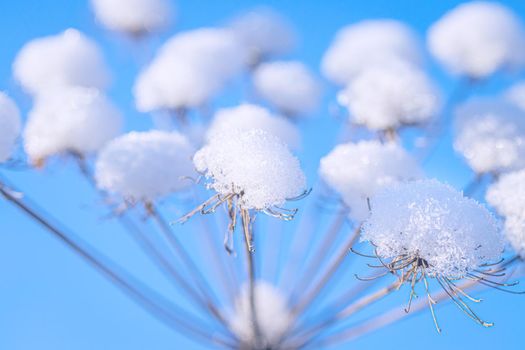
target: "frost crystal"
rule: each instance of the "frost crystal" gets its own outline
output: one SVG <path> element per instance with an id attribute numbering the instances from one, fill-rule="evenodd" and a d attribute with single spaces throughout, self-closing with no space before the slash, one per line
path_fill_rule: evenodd
<path id="1" fill-rule="evenodd" d="M 376 253 L 380 258 L 389 259 L 403 255 L 417 256 L 428 264 L 426 271 L 431 277 L 440 276 L 452 279 L 462 278 L 469 272 L 484 264 L 498 260 L 503 250 L 504 245 L 497 222 L 487 209 L 474 200 L 463 196 L 461 192 L 435 180 L 424 180 L 394 185 L 384 189 L 371 199 L 371 215 L 363 226 L 361 241 L 371 241 L 376 247 Z"/>
<path id="2" fill-rule="evenodd" d="M 230 326 L 242 343 L 251 348 L 257 345 L 262 348 L 267 349 L 273 348 L 272 345 L 276 345 L 288 327 L 292 320 L 292 316 L 288 307 L 285 296 L 273 286 L 266 282 L 262 281 L 256 281 L 254 292 L 256 321 L 260 332 L 260 339 L 256 339 L 256 334 L 253 325 L 252 311 L 250 301 L 249 287 L 243 288 L 241 294 L 235 302 L 234 313 L 230 321 Z"/>
<path id="3" fill-rule="evenodd" d="M 35 39 L 26 44 L 19 52 L 13 64 L 13 69 L 15 78 L 27 92 L 35 95 L 57 86 L 75 85 L 87 87 L 104 88 L 109 84 L 109 71 L 104 61 L 99 48 L 93 41 L 80 32 L 74 29 L 69 29 L 57 35 Z"/>
<path id="4" fill-rule="evenodd" d="M 519 19 L 507 8 L 500 4 L 493 2 L 475 1 L 460 5 L 446 14 L 430 28 L 428 35 L 428 45 L 431 53 L 449 69 L 454 73 L 468 76 L 474 78 L 484 78 L 502 69 L 519 68 L 525 64 L 525 33 Z"/>
<path id="5" fill-rule="evenodd" d="M 98 90 L 92 88 L 78 87 L 63 87 L 51 90 L 38 96 L 33 109 L 29 112 L 28 121 L 24 133 L 24 146 L 27 153 L 33 162 L 38 163 L 48 157 L 60 153 L 73 152 L 82 154 L 99 150 L 102 146 L 120 132 L 121 124 L 121 114 L 105 95 Z"/>
<path id="6" fill-rule="evenodd" d="M 136 35 L 160 30 L 164 28 L 169 24 L 172 13 L 172 9 L 169 0 L 91 0 L 92 7 L 98 20 L 109 29 Z"/>
<path id="7" fill-rule="evenodd" d="M 213 137 L 208 144 L 198 151 L 194 157 L 194 163 L 197 171 L 204 174 L 209 181 L 208 187 L 225 196 L 233 193 L 239 195 L 239 204 L 241 208 L 262 210 L 283 205 L 287 199 L 297 197 L 304 192 L 306 185 L 305 176 L 300 167 L 299 161 L 279 138 L 259 129 L 253 129 L 246 131 L 238 131 L 234 138 L 230 132 Z"/>
<path id="8" fill-rule="evenodd" d="M 358 143 L 350 143 L 338 145 L 326 156 L 321 159 L 319 172 L 323 180 L 334 190 L 338 193 L 351 210 L 350 215 L 353 220 L 360 222 L 368 216 L 367 198 L 372 197 L 379 189 L 397 182 L 417 179 L 422 176 L 422 171 L 417 163 L 405 150 L 395 143 L 382 144 L 377 141 L 362 141 Z"/>
<path id="9" fill-rule="evenodd" d="M 20 114 L 16 104 L 4 93 L 0 91 L 0 163 L 5 161 L 10 157 L 14 147 L 15 142 L 20 132 L 21 125 Z"/>
<path id="10" fill-rule="evenodd" d="M 254 72 L 254 85 L 258 94 L 273 105 L 284 114 L 293 116 L 310 113 L 315 110 L 319 103 L 320 97 L 320 86 L 307 67 L 303 64 L 299 62 L 293 61 L 287 62 L 281 61 L 261 64 Z"/>
<path id="11" fill-rule="evenodd" d="M 478 98 L 467 102 L 456 110 L 456 134 L 454 145 L 455 150 L 463 155 L 471 168 L 477 173 L 498 172 L 522 168 L 525 164 L 525 112 L 503 100 L 487 98 Z"/>
<path id="12" fill-rule="evenodd" d="M 125 198 L 137 200 L 151 200 L 188 187 L 192 183 L 186 177 L 194 175 L 193 165 L 191 160 L 194 150 L 187 139 L 177 132 L 151 131 L 147 132 L 130 132 L 111 141 L 102 149 L 96 163 L 95 177 L 99 188 L 121 195 Z"/>
<path id="13" fill-rule="evenodd" d="M 295 149 L 299 148 L 300 142 L 300 135 L 296 126 L 287 120 L 271 114 L 267 109 L 256 105 L 248 104 L 242 104 L 236 107 L 222 109 L 218 110 L 207 132 L 206 138 L 210 140 L 217 135 L 225 133 L 230 133 L 232 137 L 236 137 L 236 133 L 240 131 L 246 131 L 252 129 L 259 129 L 278 137 L 291 148 Z"/>
<path id="14" fill-rule="evenodd" d="M 370 66 L 381 66 L 392 61 L 402 61 L 414 64 L 418 64 L 420 60 L 420 46 L 412 30 L 402 23 L 394 20 L 367 20 L 345 27 L 339 31 L 334 41 L 324 55 L 321 67 L 324 75 L 333 82 L 342 85 L 348 84 L 354 76 Z"/>
<path id="15" fill-rule="evenodd" d="M 352 82 L 338 96 L 339 103 L 348 108 L 353 122 L 377 130 L 383 130 L 397 128 L 403 125 L 419 124 L 427 121 L 437 114 L 440 105 L 438 92 L 427 76 L 420 70 L 414 67 L 399 63 L 390 64 L 367 69 L 358 74 Z"/>

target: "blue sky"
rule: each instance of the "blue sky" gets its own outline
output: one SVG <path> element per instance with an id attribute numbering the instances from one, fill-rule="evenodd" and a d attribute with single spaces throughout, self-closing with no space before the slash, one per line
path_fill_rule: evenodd
<path id="1" fill-rule="evenodd" d="M 0 200 L 0 349 L 77 349 L 198 349 L 197 345 L 176 334 L 141 310 L 76 256 L 13 208 Z M 15 98 L 25 114 L 32 103 L 20 90 L 12 79 L 11 64 L 17 52 L 25 42 L 35 37 L 57 33 L 69 27 L 78 28 L 99 42 L 113 71 L 114 81 L 109 93 L 126 115 L 126 129 L 149 129 L 153 125 L 150 117 L 135 112 L 130 87 L 139 68 L 162 41 L 175 32 L 202 26 L 220 25 L 233 15 L 261 4 L 269 5 L 289 18 L 298 32 L 301 41 L 290 57 L 306 62 L 316 72 L 322 55 L 338 28 L 359 20 L 373 18 L 392 18 L 404 21 L 414 28 L 423 39 L 428 26 L 442 14 L 460 2 L 448 0 L 432 1 L 385 0 L 351 1 L 247 1 L 177 0 L 177 22 L 168 32 L 146 44 L 138 46 L 99 28 L 93 20 L 87 0 L 22 0 L 0 2 L 0 88 Z M 166 282 L 136 251 L 136 247 L 124 237 L 113 221 L 101 219 L 106 212 L 96 195 L 68 162 L 57 160 L 45 169 L 36 171 L 1 171 L 6 177 L 29 193 L 46 211 L 56 214 L 67 226 L 76 228 L 83 236 L 146 278 L 149 283 L 163 290 L 170 290 Z M 450 305 L 442 308 L 439 313 L 444 333 L 437 336 L 429 314 L 425 313 L 359 340 L 353 345 L 358 349 L 398 348 L 413 349 L 518 348 L 522 347 L 523 313 L 525 309 L 525 297 L 489 292 L 485 292 L 485 301 L 478 309 L 487 319 L 495 322 L 496 326 L 489 330 L 480 328 Z M 329 151 L 340 126 L 327 113 L 328 107 L 334 100 L 335 89 L 326 84 L 325 102 L 313 120 L 304 126 L 304 148 L 300 155 L 310 180 L 313 184 L 318 160 Z M 460 189 L 473 176 L 445 140 L 426 168 L 428 175 L 450 183 Z M 446 96 L 456 82 L 428 58 L 428 68 Z M 498 77 L 477 90 L 479 94 L 496 93 L 513 81 L 509 77 Z M 502 1 L 525 20 L 525 1 Z M 216 101 L 217 106 L 235 104 L 238 95 L 232 93 Z M 399 296 L 381 305 L 386 307 L 400 301 Z M 337 288 L 356 282 L 348 277 Z M 175 299 L 179 295 L 171 290 Z M 363 264 L 359 259 L 354 265 Z"/>

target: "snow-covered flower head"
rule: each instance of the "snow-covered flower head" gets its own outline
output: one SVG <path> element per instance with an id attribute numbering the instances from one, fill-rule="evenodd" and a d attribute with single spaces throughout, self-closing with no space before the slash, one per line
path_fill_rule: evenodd
<path id="1" fill-rule="evenodd" d="M 194 149 L 184 136 L 176 132 L 167 132 L 154 130 L 146 132 L 130 132 L 111 141 L 101 150 L 96 163 L 95 178 L 99 188 L 118 194 L 127 199 L 150 201 L 187 187 L 192 183 L 186 178 L 194 175 L 192 160 Z"/>
<path id="2" fill-rule="evenodd" d="M 159 51 L 154 59 L 139 75 L 134 87 L 134 92 L 137 108 L 145 112 L 156 110 L 186 108 L 202 105 L 221 89 L 227 82 L 244 69 L 246 62 L 245 50 L 232 32 L 226 29 L 210 28 L 203 28 L 178 34 L 169 40 Z"/>
<path id="3" fill-rule="evenodd" d="M 454 147 L 466 160 L 469 165 L 476 173 L 499 172 L 521 168 L 525 166 L 525 112 L 513 105 L 501 99 L 483 98 L 477 98 L 469 101 L 457 108 L 455 126 L 456 132 Z"/>
<path id="4" fill-rule="evenodd" d="M 0 91 L 0 163 L 6 161 L 11 156 L 15 142 L 20 132 L 21 124 L 20 113 L 15 103 L 4 93 Z"/>
<path id="5" fill-rule="evenodd" d="M 414 180 L 422 177 L 422 171 L 416 161 L 400 146 L 396 143 L 382 144 L 378 141 L 363 141 L 356 143 L 349 143 L 338 145 L 327 155 L 321 159 L 319 172 L 323 180 L 335 191 L 339 194 L 345 203 L 350 209 L 350 217 L 358 222 L 365 220 L 369 213 L 367 199 L 371 197 L 379 190 L 384 187 L 402 181 Z"/>
<path id="6" fill-rule="evenodd" d="M 173 10 L 169 0 L 91 0 L 91 4 L 97 19 L 106 27 L 111 30 L 127 33 L 133 35 L 140 35 L 160 30 L 169 25 L 172 15 Z"/>
<path id="7" fill-rule="evenodd" d="M 291 50 L 295 42 L 295 33 L 287 21 L 279 14 L 268 8 L 257 8 L 238 17 L 231 22 L 230 27 L 249 50 L 250 60 L 251 64 L 256 64 L 266 58 L 279 55 L 284 54 Z"/>
<path id="8" fill-rule="evenodd" d="M 522 67 L 525 63 L 525 32 L 521 23 L 517 16 L 504 6 L 496 2 L 474 1 L 458 6 L 446 14 L 431 27 L 428 33 L 428 45 L 432 54 L 450 70 L 454 73 L 474 78 L 484 78 L 502 69 L 512 69 Z"/>
<path id="9" fill-rule="evenodd" d="M 515 84 L 510 88 L 506 91 L 505 96 L 506 99 L 513 104 L 524 111 L 525 111 L 525 82 L 520 82 Z"/>
<path id="10" fill-rule="evenodd" d="M 276 345 L 292 321 L 292 315 L 288 307 L 286 298 L 277 288 L 266 282 L 260 280 L 255 282 L 254 295 L 255 320 L 259 333 L 258 338 L 253 322 L 252 309 L 250 299 L 250 294 L 248 285 L 242 289 L 241 293 L 235 301 L 234 312 L 230 320 L 230 326 L 235 334 L 239 339 L 241 343 L 240 348 L 262 348 L 266 349 Z"/>
<path id="11" fill-rule="evenodd" d="M 108 99 L 103 93 L 96 89 L 76 86 L 77 87 L 63 87 L 50 90 L 38 96 L 33 109 L 29 112 L 28 119 L 24 133 L 24 147 L 30 159 L 37 164 L 49 157 L 57 154 L 70 152 L 79 154 L 83 154 L 97 151 L 120 132 L 122 122 L 121 113 Z"/>
<path id="12" fill-rule="evenodd" d="M 100 50 L 96 43 L 77 30 L 73 29 L 68 29 L 56 35 L 35 39 L 26 44 L 19 52 L 13 64 L 14 77 L 28 93 L 35 95 L 57 86 L 74 85 L 103 89 L 109 84 L 109 71 L 104 61 Z"/>
<path id="13" fill-rule="evenodd" d="M 300 62 L 294 61 L 279 61 L 261 64 L 254 72 L 253 80 L 255 89 L 258 94 L 273 105 L 282 113 L 286 115 L 295 116 L 310 113 L 316 109 L 320 101 L 320 86 L 308 68 Z"/>
<path id="14" fill-rule="evenodd" d="M 266 109 L 257 105 L 249 104 L 242 104 L 235 107 L 221 109 L 217 111 L 208 129 L 206 136 L 207 140 L 211 140 L 217 135 L 229 133 L 232 137 L 236 137 L 236 133 L 253 129 L 259 129 L 278 137 L 287 144 L 290 148 L 295 149 L 299 148 L 300 142 L 300 133 L 296 126 L 289 121 L 281 117 L 274 115 Z"/>
<path id="15" fill-rule="evenodd" d="M 440 106 L 440 98 L 437 89 L 424 72 L 413 66 L 398 62 L 385 65 L 372 67 L 361 71 L 338 96 L 339 103 L 347 107 L 350 113 L 353 122 L 374 130 L 382 130 L 395 129 L 404 125 L 420 124 L 426 122 L 437 114 Z"/>
<path id="16" fill-rule="evenodd" d="M 345 27 L 338 32 L 333 42 L 323 57 L 321 68 L 324 75 L 333 82 L 342 85 L 346 85 L 361 71 L 371 66 L 380 66 L 395 61 L 401 61 L 413 64 L 418 64 L 420 60 L 420 46 L 416 37 L 412 30 L 402 23 L 394 20 L 382 19 L 384 20 L 367 20 Z"/>

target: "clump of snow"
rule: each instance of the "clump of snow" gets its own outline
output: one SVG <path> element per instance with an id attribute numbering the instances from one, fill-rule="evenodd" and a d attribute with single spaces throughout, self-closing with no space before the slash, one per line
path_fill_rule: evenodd
<path id="1" fill-rule="evenodd" d="M 254 72 L 253 80 L 255 89 L 258 94 L 273 105 L 284 114 L 293 116 L 307 114 L 313 112 L 317 107 L 320 101 L 320 86 L 308 68 L 300 62 L 294 61 L 279 61 L 261 64 Z"/>
<path id="2" fill-rule="evenodd" d="M 163 29 L 169 25 L 172 15 L 173 10 L 169 0 L 91 0 L 91 4 L 97 19 L 108 29 L 136 35 L 157 31 Z"/>
<path id="3" fill-rule="evenodd" d="M 420 61 L 421 56 L 419 43 L 413 31 L 401 22 L 385 19 L 381 20 L 367 20 L 345 27 L 338 32 L 334 40 L 323 57 L 321 68 L 324 75 L 333 82 L 343 86 L 347 84 L 359 73 L 370 66 L 380 66 L 395 61 L 401 61 L 417 65 Z"/>
<path id="4" fill-rule="evenodd" d="M 510 216 L 505 219 L 504 229 L 504 233 L 507 239 L 512 247 L 519 256 L 523 259 L 525 258 L 525 218 L 522 216 Z"/>
<path id="5" fill-rule="evenodd" d="M 35 39 L 25 44 L 18 54 L 13 65 L 14 77 L 28 93 L 35 95 L 57 86 L 75 85 L 103 89 L 109 84 L 109 72 L 99 47 L 96 43 L 77 30 L 73 29 L 68 29 L 59 34 Z"/>
<path id="6" fill-rule="evenodd" d="M 515 14 L 506 7 L 495 2 L 473 1 L 458 6 L 446 14 L 431 27 L 428 33 L 428 45 L 432 54 L 453 73 L 467 76 L 473 78 L 484 78 L 502 69 L 514 69 L 522 67 L 525 63 L 525 32 L 521 22 Z"/>
<path id="7" fill-rule="evenodd" d="M 0 91 L 0 163 L 6 161 L 11 156 L 15 142 L 20 132 L 21 124 L 20 113 L 15 103 L 4 93 Z"/>
<path id="8" fill-rule="evenodd" d="M 338 98 L 339 103 L 347 107 L 353 122 L 371 129 L 378 130 L 394 129 L 404 125 L 420 124 L 426 122 L 437 114 L 440 106 L 440 98 L 436 88 L 423 71 L 412 66 L 399 63 L 372 67 L 363 71 L 355 77 L 343 91 L 339 93 Z"/>
<path id="9" fill-rule="evenodd" d="M 514 85 L 509 89 L 507 91 L 505 95 L 506 99 L 524 111 L 525 111 L 525 82 L 519 82 Z"/>
<path id="10" fill-rule="evenodd" d="M 217 111 L 210 125 L 206 134 L 206 140 L 212 140 L 216 135 L 230 133 L 231 137 L 236 137 L 236 133 L 253 129 L 259 129 L 278 137 L 292 149 L 298 149 L 300 145 L 300 133 L 296 126 L 289 121 L 281 117 L 274 115 L 269 111 L 261 106 L 250 104 L 242 104 L 235 107 L 221 109 Z"/>
<path id="11" fill-rule="evenodd" d="M 203 104 L 220 91 L 233 77 L 244 69 L 247 61 L 245 49 L 231 31 L 225 29 L 211 28 L 203 28 L 181 33 L 176 35 L 163 45 L 151 63 L 139 74 L 134 87 L 134 93 L 137 107 L 140 111 L 147 112 L 155 110 L 169 110 L 199 106 Z"/>
<path id="12" fill-rule="evenodd" d="M 289 52 L 294 45 L 295 41 L 295 34 L 289 23 L 279 14 L 268 8 L 257 8 L 238 17 L 231 22 L 230 27 L 249 50 L 250 60 L 251 64 L 256 64 L 266 58 L 283 54 Z"/>
<path id="13" fill-rule="evenodd" d="M 398 182 L 419 179 L 423 174 L 418 164 L 402 147 L 395 143 L 382 144 L 377 141 L 363 141 L 356 143 L 349 143 L 338 145 L 327 155 L 321 159 L 319 171 L 321 177 L 331 188 L 339 194 L 345 203 L 350 209 L 350 217 L 357 222 L 364 220 L 369 214 L 367 199 L 371 197 L 380 189 Z"/>
<path id="14" fill-rule="evenodd" d="M 268 283 L 260 280 L 255 283 L 254 293 L 256 321 L 260 332 L 258 340 L 253 325 L 252 310 L 250 300 L 250 295 L 248 285 L 243 288 L 240 295 L 235 301 L 234 312 L 230 320 L 230 326 L 243 345 L 250 346 L 257 348 L 272 348 L 272 346 L 277 345 L 281 337 L 287 329 L 292 320 L 292 316 L 287 304 L 286 297 L 275 287 Z"/>
<path id="15" fill-rule="evenodd" d="M 223 195 L 236 194 L 240 197 L 238 203 L 242 208 L 262 210 L 275 206 L 281 206 L 289 199 L 301 195 L 306 187 L 306 180 L 298 160 L 290 151 L 284 142 L 277 137 L 259 129 L 253 129 L 246 131 L 238 131 L 233 138 L 231 132 L 218 135 L 212 138 L 207 145 L 200 149 L 194 156 L 194 164 L 198 172 L 203 173 L 208 180 L 208 187 Z"/>
<path id="16" fill-rule="evenodd" d="M 449 186 L 434 180 L 420 180 L 391 186 L 382 190 L 371 201 L 371 215 L 362 228 L 362 240 L 372 242 L 376 247 L 376 253 L 385 260 L 406 254 L 424 259 L 430 265 L 426 270 L 430 276 L 442 276 L 454 279 L 463 277 L 469 272 L 485 263 L 498 260 L 504 248 L 504 243 L 496 220 L 485 207 L 474 200 L 466 197 L 460 192 Z"/>
<path id="17" fill-rule="evenodd" d="M 503 100 L 488 98 L 477 98 L 469 101 L 457 108 L 455 126 L 456 132 L 454 147 L 466 160 L 470 167 L 477 173 L 498 172 L 518 169 L 525 166 L 525 112 L 513 105 Z"/>
<path id="18" fill-rule="evenodd" d="M 146 132 L 130 132 L 111 141 L 102 149 L 96 162 L 95 177 L 98 187 L 107 191 L 119 194 L 125 198 L 137 200 L 151 200 L 188 187 L 192 183 L 186 177 L 195 175 L 192 160 L 194 150 L 187 138 L 176 132 L 168 132 L 155 130 Z"/>
<path id="19" fill-rule="evenodd" d="M 83 154 L 97 151 L 107 142 L 116 136 L 120 132 L 122 121 L 120 112 L 108 99 L 103 93 L 96 89 L 76 86 L 77 87 L 63 87 L 50 90 L 38 96 L 33 109 L 29 112 L 28 119 L 24 133 L 24 144 L 25 150 L 32 161 L 38 163 L 46 158 L 60 153 L 73 152 Z"/>

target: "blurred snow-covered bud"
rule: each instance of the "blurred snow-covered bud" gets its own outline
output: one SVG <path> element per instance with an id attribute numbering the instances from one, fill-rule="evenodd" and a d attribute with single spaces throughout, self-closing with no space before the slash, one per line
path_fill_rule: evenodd
<path id="1" fill-rule="evenodd" d="M 0 91 L 0 163 L 6 161 L 12 154 L 15 142 L 20 132 L 21 126 L 20 112 L 13 100 L 4 93 Z"/>
<path id="2" fill-rule="evenodd" d="M 486 208 L 474 200 L 466 197 L 460 192 L 449 186 L 434 180 L 423 180 L 413 182 L 401 183 L 385 188 L 371 199 L 371 215 L 363 226 L 361 240 L 373 242 L 378 256 L 384 260 L 399 257 L 419 258 L 426 273 L 429 277 L 443 277 L 449 279 L 459 279 L 483 265 L 498 260 L 504 248 L 504 241 L 499 229 L 499 224 Z"/>
<path id="3" fill-rule="evenodd" d="M 230 133 L 234 138 L 239 131 L 245 131 L 253 129 L 259 129 L 278 137 L 292 149 L 298 149 L 301 143 L 299 131 L 296 126 L 289 121 L 281 117 L 274 115 L 266 109 L 257 105 L 249 104 L 242 104 L 235 107 L 221 109 L 217 111 L 208 129 L 206 136 L 207 140 L 211 140 L 217 135 Z"/>
<path id="4" fill-rule="evenodd" d="M 34 39 L 23 46 L 16 58 L 13 65 L 14 76 L 26 92 L 35 95 L 39 94 L 57 86 L 64 86 L 71 85 L 103 89 L 108 86 L 110 79 L 109 69 L 104 61 L 101 51 L 96 43 L 77 30 L 73 29 L 68 29 L 60 34 Z"/>
<path id="5" fill-rule="evenodd" d="M 96 162 L 95 177 L 98 187 L 109 192 L 118 194 L 127 199 L 149 201 L 186 188 L 193 183 L 187 178 L 195 175 L 192 160 L 194 150 L 187 138 L 176 132 L 168 132 L 155 130 L 147 132 L 130 132 L 111 141 L 101 150 Z"/>
<path id="6" fill-rule="evenodd" d="M 366 127 L 373 130 L 381 130 L 396 129 L 402 126 L 420 124 L 428 121 L 439 113 L 440 103 L 440 97 L 436 87 L 426 74 L 418 68 L 401 62 L 372 67 L 364 70 L 353 79 L 345 89 L 339 93 L 338 98 L 339 103 L 348 108 L 352 122 Z"/>
<path id="7" fill-rule="evenodd" d="M 94 88 L 78 87 L 69 86 L 52 89 L 38 96 L 33 109 L 29 112 L 28 119 L 24 133 L 24 144 L 25 150 L 33 163 L 39 164 L 49 157 L 57 154 L 70 152 L 82 155 L 97 151 L 106 143 L 120 133 L 122 121 L 121 113 L 102 92 Z"/>
<path id="8" fill-rule="evenodd" d="M 499 214 L 505 217 L 512 216 L 517 216 L 524 220 L 525 220 L 525 170 L 521 170 L 502 175 L 499 179 L 488 188 L 486 196 L 487 202 L 496 209 Z"/>
<path id="9" fill-rule="evenodd" d="M 340 30 L 323 57 L 321 67 L 323 74 L 331 81 L 339 85 L 347 85 L 358 73 L 371 66 L 381 66 L 392 61 L 401 61 L 416 65 L 421 61 L 421 49 L 417 38 L 411 29 L 404 24 L 394 20 L 382 20 L 367 20 L 346 27 Z"/>
<path id="10" fill-rule="evenodd" d="M 125 33 L 134 36 L 138 36 L 159 31 L 165 28 L 169 25 L 173 15 L 173 9 L 169 0 L 91 0 L 91 4 L 97 20 L 104 26 L 111 30 Z"/>
<path id="11" fill-rule="evenodd" d="M 431 27 L 428 33 L 428 44 L 430 52 L 446 67 L 453 73 L 465 76 L 474 79 L 479 79 L 487 77 L 503 69 L 516 69 L 525 65 L 525 33 L 522 23 L 514 13 L 504 6 L 495 2 L 474 1 L 467 3 L 461 4 L 446 14 Z"/>
<path id="12" fill-rule="evenodd" d="M 512 103 L 522 110 L 525 111 L 525 82 L 520 82 L 515 84 L 511 87 L 511 88 L 507 90 L 505 94 L 505 98 L 510 102 Z"/>
<path id="13" fill-rule="evenodd" d="M 319 171 L 321 177 L 343 200 L 350 209 L 350 217 L 357 222 L 363 221 L 369 214 L 367 199 L 371 197 L 379 190 L 394 183 L 418 179 L 422 177 L 423 173 L 418 164 L 403 148 L 396 143 L 383 144 L 378 141 L 362 141 L 357 143 L 349 143 L 338 145 L 327 155 L 321 159 Z"/>
<path id="14" fill-rule="evenodd" d="M 508 102 L 501 99 L 487 98 L 477 98 L 466 102 L 457 108 L 456 113 L 454 149 L 464 157 L 471 168 L 478 174 L 493 172 L 497 173 L 525 167 L 525 112 Z"/>
<path id="15" fill-rule="evenodd" d="M 319 83 L 307 67 L 300 62 L 294 61 L 280 61 L 276 62 L 263 63 L 255 70 L 253 79 L 256 92 L 285 115 L 293 117 L 300 116 L 313 112 L 319 105 L 321 94 L 321 88 Z"/>
<path id="16" fill-rule="evenodd" d="M 525 259 L 525 217 L 521 216 L 510 216 L 505 218 L 504 229 L 504 233 L 506 238 L 514 250 L 521 258 L 521 259 Z"/>
<path id="17" fill-rule="evenodd" d="M 198 172 L 202 173 L 208 180 L 208 187 L 214 190 L 223 197 L 235 194 L 238 198 L 237 206 L 242 209 L 249 209 L 264 210 L 283 205 L 287 200 L 302 195 L 306 188 L 306 178 L 300 166 L 299 160 L 291 153 L 286 144 L 277 137 L 262 130 L 255 129 L 244 131 L 238 131 L 233 138 L 231 132 L 214 136 L 208 143 L 194 155 L 194 164 Z"/>

